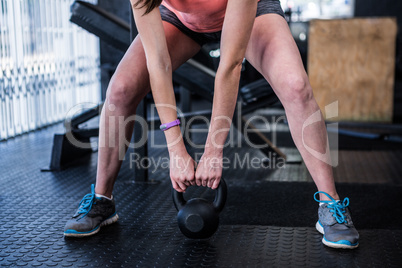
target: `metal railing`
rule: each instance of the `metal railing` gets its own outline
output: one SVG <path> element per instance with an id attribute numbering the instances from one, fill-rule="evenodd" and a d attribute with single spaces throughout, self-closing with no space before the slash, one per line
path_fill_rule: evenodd
<path id="1" fill-rule="evenodd" d="M 79 103 L 85 102 L 98 103 L 101 97 L 100 82 L 99 53 L 99 42 L 97 38 L 69 22 L 71 0 L 0 0 L 0 140 L 4 140 L 26 132 L 40 128 L 62 120 L 70 109 Z M 88 2 L 96 4 L 96 0 L 92 0 Z"/>

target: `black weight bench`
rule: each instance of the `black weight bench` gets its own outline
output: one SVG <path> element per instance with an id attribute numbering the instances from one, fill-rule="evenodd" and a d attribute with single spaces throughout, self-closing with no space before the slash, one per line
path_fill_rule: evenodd
<path id="1" fill-rule="evenodd" d="M 75 1 L 71 7 L 71 16 L 70 21 L 82 27 L 97 36 L 104 41 L 122 51 L 126 51 L 132 40 L 138 33 L 132 18 L 131 26 L 127 23 L 114 15 L 95 5 L 81 1 Z M 277 148 L 261 133 L 251 124 L 246 125 L 244 115 L 254 111 L 259 108 L 266 107 L 278 101 L 271 87 L 264 79 L 259 79 L 240 88 L 238 99 L 241 104 L 241 119 L 236 111 L 233 120 L 234 126 L 243 133 L 246 127 L 255 129 L 248 137 L 254 144 L 263 145 L 269 145 L 259 150 L 269 157 L 280 157 L 286 159 L 286 155 Z M 77 158 L 93 151 L 89 149 L 82 149 L 72 146 L 66 139 L 66 135 L 72 135 L 77 139 L 84 142 L 88 142 L 90 137 L 96 137 L 99 129 L 81 129 L 79 125 L 98 115 L 103 104 L 99 106 L 84 112 L 72 118 L 66 125 L 66 134 L 55 134 L 50 167 L 45 170 L 59 170 Z M 208 56 L 208 51 L 202 50 L 203 55 L 202 62 L 191 59 L 173 73 L 173 81 L 190 92 L 198 95 L 212 102 L 214 85 L 215 71 L 212 66 L 216 66 L 216 62 Z M 152 129 L 159 118 L 147 118 L 146 105 L 145 100 L 138 105 L 137 114 L 148 120 Z M 212 111 L 199 111 L 190 113 L 185 113 L 180 116 L 188 119 L 198 115 L 210 116 Z M 147 181 L 147 170 L 139 170 L 135 169 L 135 181 Z M 137 126 L 134 130 L 134 143 L 142 137 L 141 127 Z M 135 149 L 139 155 L 147 156 L 147 145 Z"/>

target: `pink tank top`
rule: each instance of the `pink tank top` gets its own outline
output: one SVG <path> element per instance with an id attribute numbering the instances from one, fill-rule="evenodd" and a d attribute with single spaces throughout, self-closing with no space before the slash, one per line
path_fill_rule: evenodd
<path id="1" fill-rule="evenodd" d="M 225 14 L 227 3 L 228 0 L 163 0 L 162 4 L 176 15 L 181 22 L 188 28 L 196 32 L 201 32 L 205 33 L 212 32 L 216 32 L 222 30 L 223 22 Z"/>

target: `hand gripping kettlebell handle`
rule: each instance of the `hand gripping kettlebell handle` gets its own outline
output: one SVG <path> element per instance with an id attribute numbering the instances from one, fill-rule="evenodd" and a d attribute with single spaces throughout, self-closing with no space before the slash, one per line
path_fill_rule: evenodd
<path id="1" fill-rule="evenodd" d="M 218 212 L 221 212 L 225 205 L 227 196 L 227 186 L 223 178 L 221 178 L 219 186 L 218 186 L 216 195 L 214 200 L 213 205 Z M 184 198 L 184 197 L 183 193 L 179 192 L 172 188 L 172 195 L 175 207 L 176 207 L 177 211 L 179 211 L 185 206 L 187 202 Z"/>

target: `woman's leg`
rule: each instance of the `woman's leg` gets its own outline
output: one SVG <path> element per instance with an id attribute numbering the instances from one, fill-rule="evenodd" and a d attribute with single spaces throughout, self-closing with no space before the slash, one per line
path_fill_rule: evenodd
<path id="1" fill-rule="evenodd" d="M 281 16 L 274 14 L 267 14 L 256 18 L 250 42 L 247 49 L 246 56 L 250 62 L 270 83 L 284 106 L 293 139 L 304 160 L 309 171 L 320 193 L 320 205 L 318 211 L 318 220 L 316 224 L 316 229 L 323 234 L 322 242 L 329 247 L 351 249 L 358 247 L 359 235 L 353 224 L 348 207 L 349 202 L 346 198 L 341 202 L 337 193 L 335 187 L 329 154 L 327 154 L 328 142 L 325 124 L 315 100 L 296 45 L 285 20 Z M 319 115 L 318 120 L 311 120 L 313 115 Z M 311 153 L 311 149 L 318 152 L 318 156 Z"/>
<path id="2" fill-rule="evenodd" d="M 308 126 L 303 129 L 303 125 L 319 108 L 314 98 L 310 84 L 302 63 L 299 51 L 291 34 L 288 26 L 284 18 L 276 14 L 266 14 L 256 18 L 249 44 L 246 53 L 246 58 L 265 78 L 270 83 L 283 105 L 285 109 L 291 132 L 294 141 L 303 158 L 306 165 L 319 191 L 325 191 L 338 201 L 339 197 L 336 191 L 333 176 L 332 168 L 328 153 L 326 156 L 327 148 L 327 134 L 324 121 L 320 112 L 321 120 Z M 318 158 L 310 153 L 306 148 L 306 146 L 321 154 L 327 159 Z M 328 200 L 327 196 L 321 194 L 321 200 Z"/>
<path id="3" fill-rule="evenodd" d="M 124 156 L 127 148 L 125 141 L 130 141 L 132 135 L 134 122 L 132 121 L 123 127 L 120 122 L 135 114 L 137 106 L 150 90 L 149 77 L 146 65 L 146 60 L 140 37 L 137 36 L 119 64 L 111 80 L 108 88 L 105 103 L 101 115 L 99 137 L 98 164 L 95 193 L 110 197 L 122 162 L 121 156 Z M 172 63 L 173 69 L 177 68 L 199 51 L 200 47 L 196 42 L 184 34 L 175 27 L 167 22 L 163 22 L 169 51 Z"/>

